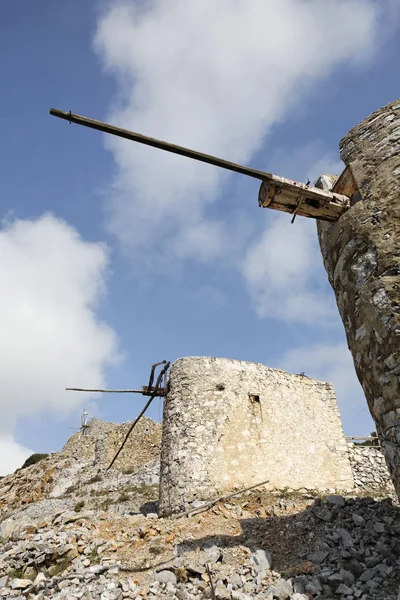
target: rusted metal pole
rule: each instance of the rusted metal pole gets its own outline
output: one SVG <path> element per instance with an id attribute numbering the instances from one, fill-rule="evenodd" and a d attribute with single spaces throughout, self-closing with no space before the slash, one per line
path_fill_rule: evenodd
<path id="1" fill-rule="evenodd" d="M 105 471 L 108 471 L 112 467 L 119 455 L 123 449 L 131 433 L 150 405 L 151 403 L 158 394 L 159 387 L 161 383 L 164 376 L 168 370 L 171 363 L 168 361 L 163 368 L 159 374 L 156 383 L 154 390 L 146 404 L 142 410 L 136 418 L 132 424 L 125 437 L 120 447 L 114 456 L 110 464 Z"/>

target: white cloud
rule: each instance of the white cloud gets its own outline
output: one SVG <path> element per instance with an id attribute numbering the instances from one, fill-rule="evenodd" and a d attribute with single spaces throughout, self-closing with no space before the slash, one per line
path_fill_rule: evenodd
<path id="1" fill-rule="evenodd" d="M 345 167 L 344 163 L 340 160 L 338 149 L 334 152 L 325 147 L 321 140 L 317 139 L 300 146 L 296 148 L 284 146 L 276 148 L 272 154 L 270 163 L 272 171 L 282 174 L 286 177 L 294 180 L 305 181 L 309 179 L 313 184 L 321 174 L 334 174 L 338 175 L 343 171 Z"/>
<path id="2" fill-rule="evenodd" d="M 29 456 L 33 454 L 33 450 L 27 448 L 16 442 L 12 435 L 8 434 L 9 435 L 0 435 L 0 475 L 5 475 L 13 472 L 22 465 Z"/>
<path id="3" fill-rule="evenodd" d="M 336 66 L 360 62 L 371 56 L 376 40 L 379 5 L 372 0 L 283 0 L 276 2 L 261 0 L 180 0 L 153 0 L 145 4 L 126 2 L 112 3 L 99 20 L 95 41 L 95 48 L 106 71 L 116 78 L 118 91 L 108 120 L 130 129 L 244 163 L 259 149 L 271 125 L 284 118 L 292 108 L 304 99 L 311 84 L 323 82 Z M 132 256 L 158 257 L 161 261 L 196 257 L 204 262 L 222 254 L 228 256 L 236 242 L 229 233 L 229 207 L 225 206 L 225 222 L 214 220 L 207 208 L 217 198 L 224 175 L 217 169 L 109 136 L 105 142 L 116 160 L 116 176 L 108 198 L 108 226 L 128 251 L 146 248 L 146 252 L 133 252 Z"/>
<path id="4" fill-rule="evenodd" d="M 268 219 L 266 229 L 257 236 L 255 235 L 247 247 L 244 260 L 240 264 L 240 268 L 257 314 L 261 317 L 278 318 L 299 323 L 306 323 L 315 327 L 323 327 L 338 323 L 337 311 L 332 290 L 327 285 L 327 277 L 323 267 L 314 220 L 297 218 L 292 225 L 290 215 L 276 213 Z M 341 161 L 333 155 L 323 153 L 320 143 L 314 142 L 290 151 L 286 148 L 278 149 L 272 157 L 273 164 L 277 166 L 279 171 L 290 177 L 301 179 L 308 177 L 312 182 L 322 173 L 339 174 L 343 168 Z"/>
<path id="5" fill-rule="evenodd" d="M 331 324 L 337 317 L 337 311 L 334 301 L 333 293 L 324 286 L 326 275 L 323 269 L 315 228 L 315 223 L 311 220 L 297 219 L 294 224 L 290 224 L 290 218 L 286 215 L 276 215 L 270 222 L 268 227 L 249 247 L 241 266 L 241 270 L 253 301 L 256 312 L 260 317 L 280 318 L 289 321 L 293 321 L 322 326 Z"/>
<path id="6" fill-rule="evenodd" d="M 5 222 L 0 230 L 0 278 L 2 289 L 0 296 L 0 328 L 2 342 L 0 346 L 0 439 L 13 449 L 12 455 L 22 456 L 26 451 L 22 448 L 18 451 L 11 435 L 19 418 L 43 411 L 51 412 L 64 416 L 87 400 L 87 396 L 65 392 L 64 387 L 82 383 L 92 387 L 104 385 L 104 369 L 107 363 L 118 360 L 117 343 L 114 331 L 96 317 L 96 304 L 105 290 L 105 281 L 108 271 L 108 253 L 105 245 L 83 241 L 77 232 L 63 221 L 50 215 L 45 215 L 36 220 L 22 220 Z"/>
<path id="7" fill-rule="evenodd" d="M 301 346 L 290 350 L 276 362 L 277 366 L 293 373 L 305 372 L 306 375 L 323 381 L 329 381 L 334 385 L 345 430 L 347 435 L 368 435 L 375 427 L 369 413 L 366 400 L 356 375 L 351 355 L 344 341 L 335 343 L 319 343 Z"/>

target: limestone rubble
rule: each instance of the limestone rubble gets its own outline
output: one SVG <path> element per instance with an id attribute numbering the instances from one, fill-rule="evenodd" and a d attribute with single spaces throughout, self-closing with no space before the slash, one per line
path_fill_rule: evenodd
<path id="1" fill-rule="evenodd" d="M 114 514 L 101 511 L 58 511 L 43 518 L 24 518 L 21 513 L 2 522 L 0 526 L 0 597 L 22 600 L 32 598 L 113 600 L 128 598 L 139 600 L 165 598 L 176 600 L 198 600 L 211 597 L 210 576 L 218 599 L 250 600 L 254 598 L 286 600 L 329 599 L 396 600 L 400 582 L 400 509 L 392 504 L 391 499 L 349 498 L 333 495 L 318 499 L 252 493 L 230 503 L 220 503 L 200 515 L 176 520 L 160 518 L 155 514 Z"/>
<path id="2" fill-rule="evenodd" d="M 127 424 L 120 426 L 94 421 L 86 443 L 76 434 L 61 452 L 3 479 L 0 494 L 0 599 L 109 600 L 131 599 L 136 600 L 199 600 L 211 597 L 210 576 L 218 599 L 249 600 L 257 598 L 268 600 L 346 599 L 351 600 L 397 600 L 400 583 L 400 510 L 392 493 L 384 487 L 371 498 L 365 493 L 373 474 L 366 467 L 369 450 L 377 453 L 376 466 L 383 461 L 379 449 L 356 448 L 353 452 L 357 459 L 360 487 L 348 496 L 307 494 L 290 491 L 272 492 L 260 489 L 218 503 L 199 514 L 178 518 L 159 518 L 157 514 L 160 426 L 145 419 L 134 443 L 138 450 L 121 459 L 118 470 L 105 471 L 109 455 L 104 431 L 113 431 L 111 443 L 126 430 Z M 29 503 L 24 502 L 23 494 L 30 494 Z M 84 452 L 83 443 L 93 450 Z"/>

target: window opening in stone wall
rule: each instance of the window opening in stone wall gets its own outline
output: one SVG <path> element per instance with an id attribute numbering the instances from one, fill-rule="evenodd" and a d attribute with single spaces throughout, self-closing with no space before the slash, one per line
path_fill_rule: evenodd
<path id="1" fill-rule="evenodd" d="M 257 394 L 253 394 L 249 393 L 249 400 L 254 403 L 260 403 L 260 396 Z"/>

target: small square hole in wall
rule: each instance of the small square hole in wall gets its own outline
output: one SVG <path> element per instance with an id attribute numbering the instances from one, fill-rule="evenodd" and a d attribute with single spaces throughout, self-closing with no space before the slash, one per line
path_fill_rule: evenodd
<path id="1" fill-rule="evenodd" d="M 224 391 L 225 389 L 225 385 L 221 383 L 220 383 L 216 385 L 216 390 L 219 391 Z"/>
<path id="2" fill-rule="evenodd" d="M 253 394 L 249 393 L 249 400 L 254 403 L 260 403 L 260 396 L 257 394 Z"/>

